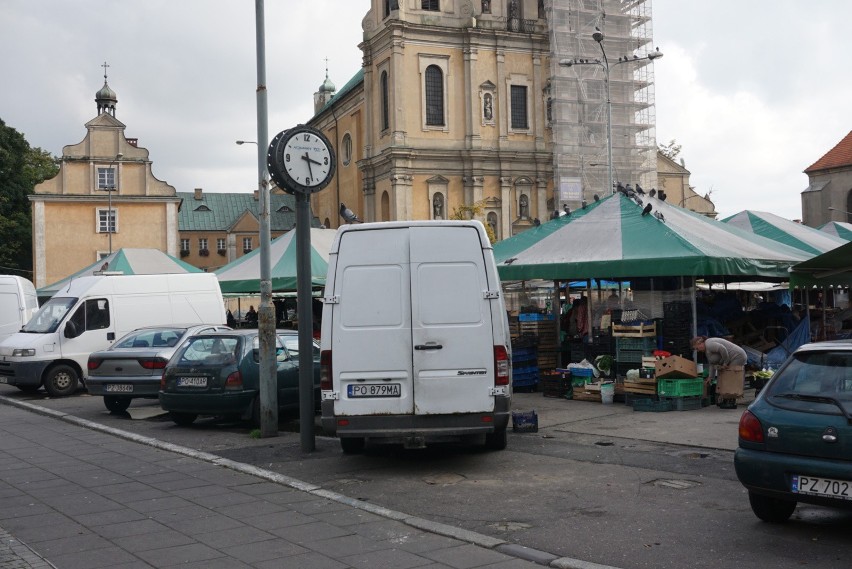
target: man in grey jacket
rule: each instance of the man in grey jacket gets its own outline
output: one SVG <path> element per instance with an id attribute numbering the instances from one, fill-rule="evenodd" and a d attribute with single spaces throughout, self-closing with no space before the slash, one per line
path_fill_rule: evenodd
<path id="1" fill-rule="evenodd" d="M 710 367 L 705 381 L 709 383 L 718 374 L 718 370 L 724 370 L 733 366 L 739 366 L 742 370 L 742 381 L 744 385 L 744 367 L 747 361 L 747 354 L 741 347 L 729 341 L 719 338 L 709 338 L 705 336 L 699 336 L 692 339 L 691 344 L 694 350 L 704 352 L 708 363 Z M 736 399 L 724 399 L 718 403 L 721 408 L 736 409 Z"/>

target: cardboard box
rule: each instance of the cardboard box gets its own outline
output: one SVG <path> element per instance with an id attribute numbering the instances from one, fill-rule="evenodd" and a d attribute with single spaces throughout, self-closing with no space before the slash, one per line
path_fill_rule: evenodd
<path id="1" fill-rule="evenodd" d="M 679 356 L 671 356 L 663 359 L 657 360 L 656 364 L 655 373 L 656 378 L 675 379 L 681 378 L 686 379 L 697 378 L 697 368 L 695 362 Z"/>
<path id="2" fill-rule="evenodd" d="M 744 370 L 743 366 L 727 366 L 719 369 L 717 380 L 717 385 L 716 389 L 717 397 L 725 398 L 742 397 L 744 388 Z"/>

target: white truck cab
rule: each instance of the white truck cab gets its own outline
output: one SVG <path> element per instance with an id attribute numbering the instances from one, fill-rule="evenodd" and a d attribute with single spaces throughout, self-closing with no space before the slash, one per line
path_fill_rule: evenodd
<path id="1" fill-rule="evenodd" d="M 49 299 L 19 332 L 0 342 L 0 382 L 15 386 L 24 391 L 37 391 L 42 385 L 52 397 L 67 396 L 76 390 L 81 380 L 86 381 L 88 354 L 107 348 L 118 338 L 142 326 L 180 323 L 225 324 L 225 309 L 218 281 L 213 273 L 188 273 L 190 274 L 124 275 L 119 274 L 86 276 L 75 279 Z"/>
<path id="2" fill-rule="evenodd" d="M 505 449 L 511 400 L 511 360 L 508 321 L 491 245 L 481 222 L 474 220 L 370 223 L 343 226 L 338 232 L 330 252 L 322 321 L 321 384 L 322 425 L 326 432 L 339 436 L 344 452 L 359 452 L 367 441 L 401 443 L 408 448 L 422 448 L 426 443 L 483 437 L 488 448 Z"/>

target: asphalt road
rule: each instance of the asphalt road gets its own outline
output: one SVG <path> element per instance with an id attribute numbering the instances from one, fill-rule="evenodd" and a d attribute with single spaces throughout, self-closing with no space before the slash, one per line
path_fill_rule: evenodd
<path id="1" fill-rule="evenodd" d="M 852 513 L 800 505 L 789 524 L 772 525 L 761 522 L 750 511 L 746 493 L 735 477 L 731 450 L 657 442 L 635 438 L 622 428 L 590 434 L 585 421 L 567 420 L 533 433 L 510 433 L 508 450 L 499 452 L 449 445 L 408 452 L 398 447 L 369 447 L 364 455 L 343 455 L 336 439 L 317 435 L 314 453 L 301 452 L 297 420 L 283 417 L 278 438 L 254 439 L 247 425 L 202 419 L 190 428 L 178 427 L 162 414 L 155 400 L 136 400 L 126 415 L 110 415 L 99 398 L 83 393 L 59 400 L 25 393 L 0 384 L 0 395 L 30 402 L 113 427 L 208 452 L 285 474 L 377 505 L 500 538 L 554 554 L 627 569 L 654 568 L 717 568 L 722 564 L 744 569 L 772 567 L 778 569 L 847 567 L 852 556 Z M 699 411 L 663 414 L 682 420 Z M 595 403 L 571 402 L 575 405 L 591 405 Z"/>

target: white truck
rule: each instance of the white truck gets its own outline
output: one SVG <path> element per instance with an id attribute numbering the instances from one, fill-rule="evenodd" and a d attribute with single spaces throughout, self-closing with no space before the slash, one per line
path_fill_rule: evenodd
<path id="1" fill-rule="evenodd" d="M 32 282 L 20 276 L 8 275 L 0 275 L 0 341 L 18 332 L 31 318 L 39 308 L 36 290 Z"/>
<path id="2" fill-rule="evenodd" d="M 218 281 L 213 273 L 150 275 L 106 275 L 86 276 L 75 279 L 49 299 L 20 331 L 0 342 L 0 382 L 15 386 L 23 391 L 35 391 L 43 386 L 50 396 L 57 397 L 72 394 L 86 377 L 89 353 L 107 348 L 118 338 L 142 326 L 180 323 L 225 324 L 225 309 Z"/>
<path id="3" fill-rule="evenodd" d="M 402 444 L 407 448 L 419 448 L 434 442 L 484 439 L 486 446 L 497 451 L 506 447 L 511 401 L 511 348 L 507 314 L 491 245 L 482 223 L 475 221 L 421 221 L 354 224 L 340 228 L 330 251 L 324 302 L 321 339 L 321 401 L 323 430 L 339 437 L 344 453 L 360 452 L 367 441 Z"/>

